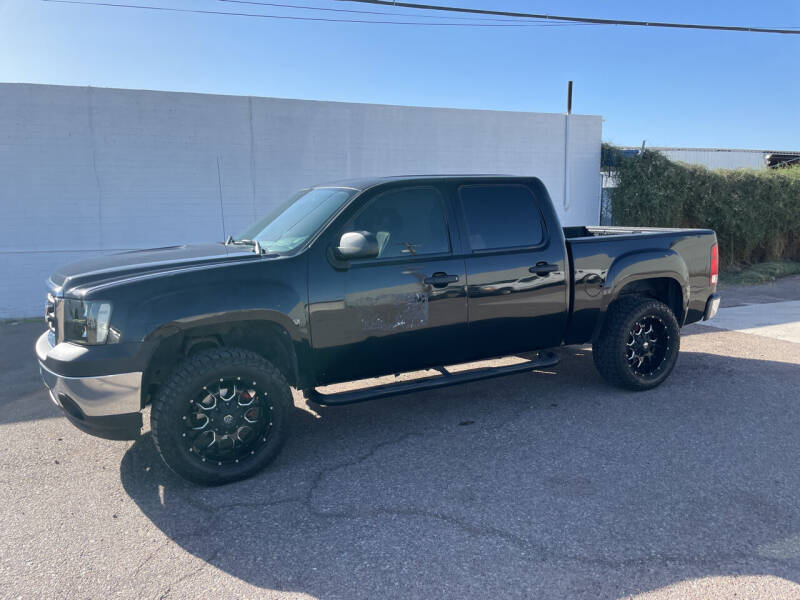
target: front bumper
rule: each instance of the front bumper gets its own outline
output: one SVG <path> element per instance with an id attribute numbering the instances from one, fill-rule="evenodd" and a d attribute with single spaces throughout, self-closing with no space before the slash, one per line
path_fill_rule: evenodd
<path id="1" fill-rule="evenodd" d="M 46 332 L 37 340 L 36 350 L 41 376 L 45 385 L 48 389 L 52 400 L 75 426 L 87 433 L 107 439 L 134 439 L 138 437 L 142 426 L 141 405 L 141 388 L 142 372 L 134 372 L 93 376 L 65 376 L 51 370 L 45 364 L 49 350 L 53 348 Z"/>
<path id="2" fill-rule="evenodd" d="M 716 294 L 712 294 L 708 299 L 706 305 L 704 316 L 704 320 L 708 320 L 712 318 L 717 314 L 721 300 L 720 296 Z"/>

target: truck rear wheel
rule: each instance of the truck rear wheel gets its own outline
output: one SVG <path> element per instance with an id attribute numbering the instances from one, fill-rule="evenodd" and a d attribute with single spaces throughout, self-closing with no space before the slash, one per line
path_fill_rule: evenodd
<path id="1" fill-rule="evenodd" d="M 599 337 L 593 344 L 593 357 L 596 368 L 609 383 L 624 388 L 641 391 L 656 387 L 668 377 L 676 362 L 680 345 L 680 331 L 676 318 L 668 306 L 657 300 L 636 296 L 622 298 L 614 303 L 610 309 Z"/>
<path id="2" fill-rule="evenodd" d="M 179 475 L 200 485 L 219 485 L 250 477 L 271 462 L 278 453 L 287 435 L 293 402 L 288 384 L 278 369 L 259 355 L 242 349 L 222 347 L 203 351 L 186 359 L 177 366 L 154 398 L 151 413 L 151 428 L 155 445 L 164 462 Z"/>

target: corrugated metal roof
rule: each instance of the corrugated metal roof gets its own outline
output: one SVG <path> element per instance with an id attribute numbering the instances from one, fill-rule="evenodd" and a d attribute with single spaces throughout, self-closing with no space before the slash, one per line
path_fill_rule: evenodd
<path id="1" fill-rule="evenodd" d="M 742 149 L 720 148 L 685 147 L 671 147 L 645 146 L 646 150 L 667 151 L 686 151 L 709 152 L 742 152 L 767 154 L 771 153 L 790 154 L 800 154 L 800 150 L 795 151 L 783 150 Z M 641 146 L 618 146 L 624 150 L 641 150 Z"/>

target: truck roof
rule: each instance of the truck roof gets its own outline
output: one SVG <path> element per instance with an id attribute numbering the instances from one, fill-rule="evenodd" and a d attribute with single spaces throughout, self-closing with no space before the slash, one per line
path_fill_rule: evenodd
<path id="1" fill-rule="evenodd" d="M 323 183 L 311 187 L 341 187 L 350 188 L 362 191 L 374 186 L 395 181 L 436 180 L 458 180 L 481 179 L 489 178 L 507 180 L 529 180 L 535 178 L 532 176 L 525 176 L 502 174 L 412 174 L 408 175 L 398 175 L 377 177 L 346 179 Z"/>

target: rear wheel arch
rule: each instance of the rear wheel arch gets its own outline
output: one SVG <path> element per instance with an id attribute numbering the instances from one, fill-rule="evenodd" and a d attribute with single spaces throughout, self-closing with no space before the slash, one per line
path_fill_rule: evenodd
<path id="1" fill-rule="evenodd" d="M 658 277 L 635 280 L 628 283 L 621 289 L 615 301 L 627 296 L 636 295 L 658 300 L 670 308 L 679 324 L 683 323 L 685 315 L 684 289 L 675 277 Z"/>
<path id="2" fill-rule="evenodd" d="M 593 332 L 592 341 L 596 340 L 601 331 L 609 311 L 619 299 L 635 295 L 656 299 L 669 306 L 673 312 L 680 328 L 684 323 L 689 299 L 689 270 L 682 256 L 671 249 L 654 249 L 632 252 L 616 258 L 610 266 L 604 282 L 603 299 L 601 311 Z"/>
<path id="3" fill-rule="evenodd" d="M 629 253 L 618 258 L 611 264 L 605 280 L 604 299 L 604 309 L 608 308 L 611 304 L 625 293 L 630 293 L 631 286 L 640 285 L 642 281 L 650 281 L 652 287 L 657 281 L 672 279 L 677 283 L 682 299 L 681 310 L 688 301 L 689 270 L 682 256 L 672 249 L 660 249 L 658 250 L 646 250 Z"/>
<path id="4" fill-rule="evenodd" d="M 669 307 L 675 317 L 680 328 L 684 323 L 688 304 L 688 300 L 686 284 L 682 284 L 676 275 L 667 275 L 656 277 L 631 277 L 615 291 L 613 295 L 609 295 L 605 307 L 597 321 L 591 340 L 596 341 L 602 330 L 608 315 L 615 305 L 624 299 L 632 297 L 648 298 L 657 300 Z"/>

